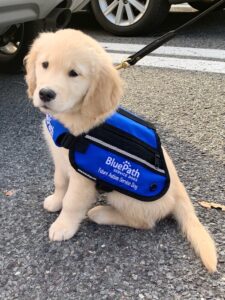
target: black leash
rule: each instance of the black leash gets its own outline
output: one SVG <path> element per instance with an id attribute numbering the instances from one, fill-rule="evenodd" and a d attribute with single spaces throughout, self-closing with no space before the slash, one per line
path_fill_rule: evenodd
<path id="1" fill-rule="evenodd" d="M 157 39 L 155 40 L 151 43 L 140 50 L 136 53 L 130 56 L 118 65 L 116 67 L 117 70 L 124 68 L 124 69 L 132 65 L 134 65 L 141 59 L 148 54 L 152 52 L 158 48 L 165 43 L 172 39 L 178 33 L 185 28 L 196 22 L 200 19 L 208 14 L 220 6 L 225 3 L 225 0 L 220 0 L 214 4 L 204 11 L 200 13 L 195 17 L 190 20 L 176 29 L 168 32 Z"/>

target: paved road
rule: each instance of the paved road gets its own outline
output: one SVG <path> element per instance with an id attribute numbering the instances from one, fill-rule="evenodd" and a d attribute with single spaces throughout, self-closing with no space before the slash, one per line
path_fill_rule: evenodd
<path id="1" fill-rule="evenodd" d="M 40 124 L 43 117 L 27 100 L 25 93 L 26 88 L 22 75 L 8 76 L 0 75 L 0 153 L 1 247 L 1 276 L 0 299 L 86 299 L 224 299 L 225 291 L 225 213 L 217 210 L 205 210 L 198 205 L 198 200 L 202 199 L 225 204 L 224 186 L 225 170 L 224 166 L 225 152 L 224 144 L 225 90 L 225 75 L 220 73 L 184 70 L 174 68 L 137 66 L 121 73 L 127 85 L 123 103 L 126 107 L 146 117 L 156 124 L 163 143 L 169 149 L 179 173 L 191 196 L 201 221 L 207 226 L 215 238 L 218 249 L 219 259 L 218 274 L 208 275 L 186 241 L 182 236 L 175 222 L 169 218 L 160 222 L 153 231 L 142 231 L 119 227 L 98 226 L 88 221 L 84 221 L 78 234 L 71 240 L 61 243 L 52 243 L 48 241 L 47 231 L 57 214 L 49 214 L 42 209 L 42 200 L 53 191 L 52 176 L 53 166 L 41 134 Z M 167 45 L 173 47 L 188 47 L 225 50 L 224 30 L 225 20 L 225 13 L 218 12 L 186 31 Z M 90 17 L 83 15 L 72 23 L 74 27 L 78 27 L 106 43 L 134 43 L 144 44 L 153 39 L 152 34 L 144 38 L 121 39 L 104 33 Z M 172 13 L 165 24 L 157 31 L 158 35 L 190 18 L 193 13 Z M 223 61 L 211 57 L 210 61 Z M 5 191 L 13 192 L 6 197 Z"/>

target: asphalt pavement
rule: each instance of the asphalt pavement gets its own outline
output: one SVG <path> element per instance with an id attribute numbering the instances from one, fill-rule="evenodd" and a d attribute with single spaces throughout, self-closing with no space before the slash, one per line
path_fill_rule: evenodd
<path id="1" fill-rule="evenodd" d="M 23 300 L 38 299 L 79 299 L 84 300 L 119 299 L 225 299 L 225 213 L 214 209 L 208 210 L 199 206 L 198 201 L 203 200 L 225 204 L 224 182 L 225 174 L 225 131 L 224 127 L 225 111 L 225 75 L 220 73 L 200 72 L 167 68 L 142 67 L 138 66 L 121 72 L 126 84 L 126 92 L 121 102 L 125 107 L 147 118 L 156 125 L 162 141 L 174 160 L 177 170 L 191 197 L 199 217 L 215 238 L 218 251 L 218 272 L 212 275 L 208 274 L 186 240 L 182 235 L 175 221 L 169 218 L 163 220 L 151 231 L 138 230 L 122 227 L 97 225 L 87 220 L 83 222 L 78 233 L 71 240 L 63 242 L 49 242 L 48 237 L 48 227 L 58 217 L 56 213 L 51 214 L 45 211 L 42 206 L 43 199 L 53 191 L 53 164 L 41 133 L 41 121 L 44 116 L 33 107 L 26 97 L 26 86 L 22 75 L 0 75 L 0 158 L 1 252 L 0 299 L 19 299 Z M 168 45 L 173 46 L 225 50 L 224 30 L 225 22 L 225 13 L 218 12 L 183 33 Z M 90 16 L 82 16 L 73 21 L 73 25 L 96 37 L 100 42 L 146 43 L 154 38 L 152 36 L 122 39 L 103 32 Z M 159 30 L 157 35 L 191 17 L 191 12 L 175 17 L 174 12 Z"/>

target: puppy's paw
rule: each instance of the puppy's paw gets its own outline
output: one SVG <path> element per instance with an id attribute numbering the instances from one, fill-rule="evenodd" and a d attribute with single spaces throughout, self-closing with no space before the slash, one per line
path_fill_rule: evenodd
<path id="1" fill-rule="evenodd" d="M 44 208 L 45 209 L 50 212 L 56 212 L 62 209 L 62 201 L 58 199 L 55 195 L 54 193 L 53 195 L 51 195 L 46 198 L 45 199 L 43 204 Z"/>
<path id="2" fill-rule="evenodd" d="M 88 211 L 88 217 L 93 221 L 98 224 L 118 225 L 128 225 L 128 223 L 126 221 L 118 211 L 114 208 L 108 205 L 102 206 L 103 205 L 98 205 L 100 206 L 97 206 Z"/>
<path id="3" fill-rule="evenodd" d="M 49 239 L 52 241 L 62 241 L 67 240 L 73 237 L 73 235 L 77 232 L 79 225 L 80 224 L 74 224 L 73 222 L 69 222 L 69 220 L 63 220 L 59 217 L 51 226 L 49 230 Z"/>
<path id="4" fill-rule="evenodd" d="M 143 229 L 148 229 L 153 227 L 155 223 L 153 220 L 151 223 L 149 221 L 133 219 L 129 220 L 117 210 L 113 207 L 109 205 L 102 206 L 100 205 L 93 208 L 88 211 L 88 217 L 93 221 L 98 224 L 113 225 L 119 225 L 126 226 Z"/>
<path id="5" fill-rule="evenodd" d="M 94 222 L 98 224 L 103 224 L 107 223 L 107 215 L 105 213 L 105 207 L 100 205 L 98 206 L 97 206 L 93 208 L 88 211 L 88 218 Z"/>

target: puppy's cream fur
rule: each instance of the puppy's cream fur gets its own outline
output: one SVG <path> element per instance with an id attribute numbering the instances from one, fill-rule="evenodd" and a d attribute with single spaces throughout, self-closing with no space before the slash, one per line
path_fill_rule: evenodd
<path id="1" fill-rule="evenodd" d="M 50 113 L 62 123 L 75 135 L 85 132 L 104 121 L 116 108 L 122 95 L 122 82 L 108 55 L 96 41 L 79 31 L 67 29 L 52 33 L 43 33 L 35 40 L 25 60 L 27 73 L 26 78 L 28 86 L 28 94 L 35 106 L 45 113 Z M 163 149 L 171 180 L 170 188 L 161 199 L 148 203 L 139 201 L 115 191 L 107 194 L 108 206 L 100 206 L 89 209 L 96 200 L 96 194 L 95 183 L 75 171 L 70 164 L 67 150 L 55 146 L 44 124 L 44 134 L 52 154 L 55 165 L 55 173 L 54 177 L 55 193 L 44 200 L 44 208 L 50 212 L 61 211 L 59 216 L 51 226 L 49 232 L 49 240 L 58 241 L 69 239 L 77 232 L 81 222 L 87 213 L 90 219 L 99 224 L 115 224 L 145 229 L 152 228 L 157 221 L 169 215 L 173 215 L 180 225 L 183 231 L 209 272 L 216 272 L 217 260 L 216 251 L 214 243 L 208 232 L 199 221 L 186 191 L 178 176 L 174 166 L 167 152 Z M 56 99 L 44 104 L 39 97 L 40 88 L 49 88 L 55 91 Z M 69 77 L 69 70 L 76 70 L 78 77 Z M 48 62 L 48 69 L 43 68 L 42 62 Z"/>

